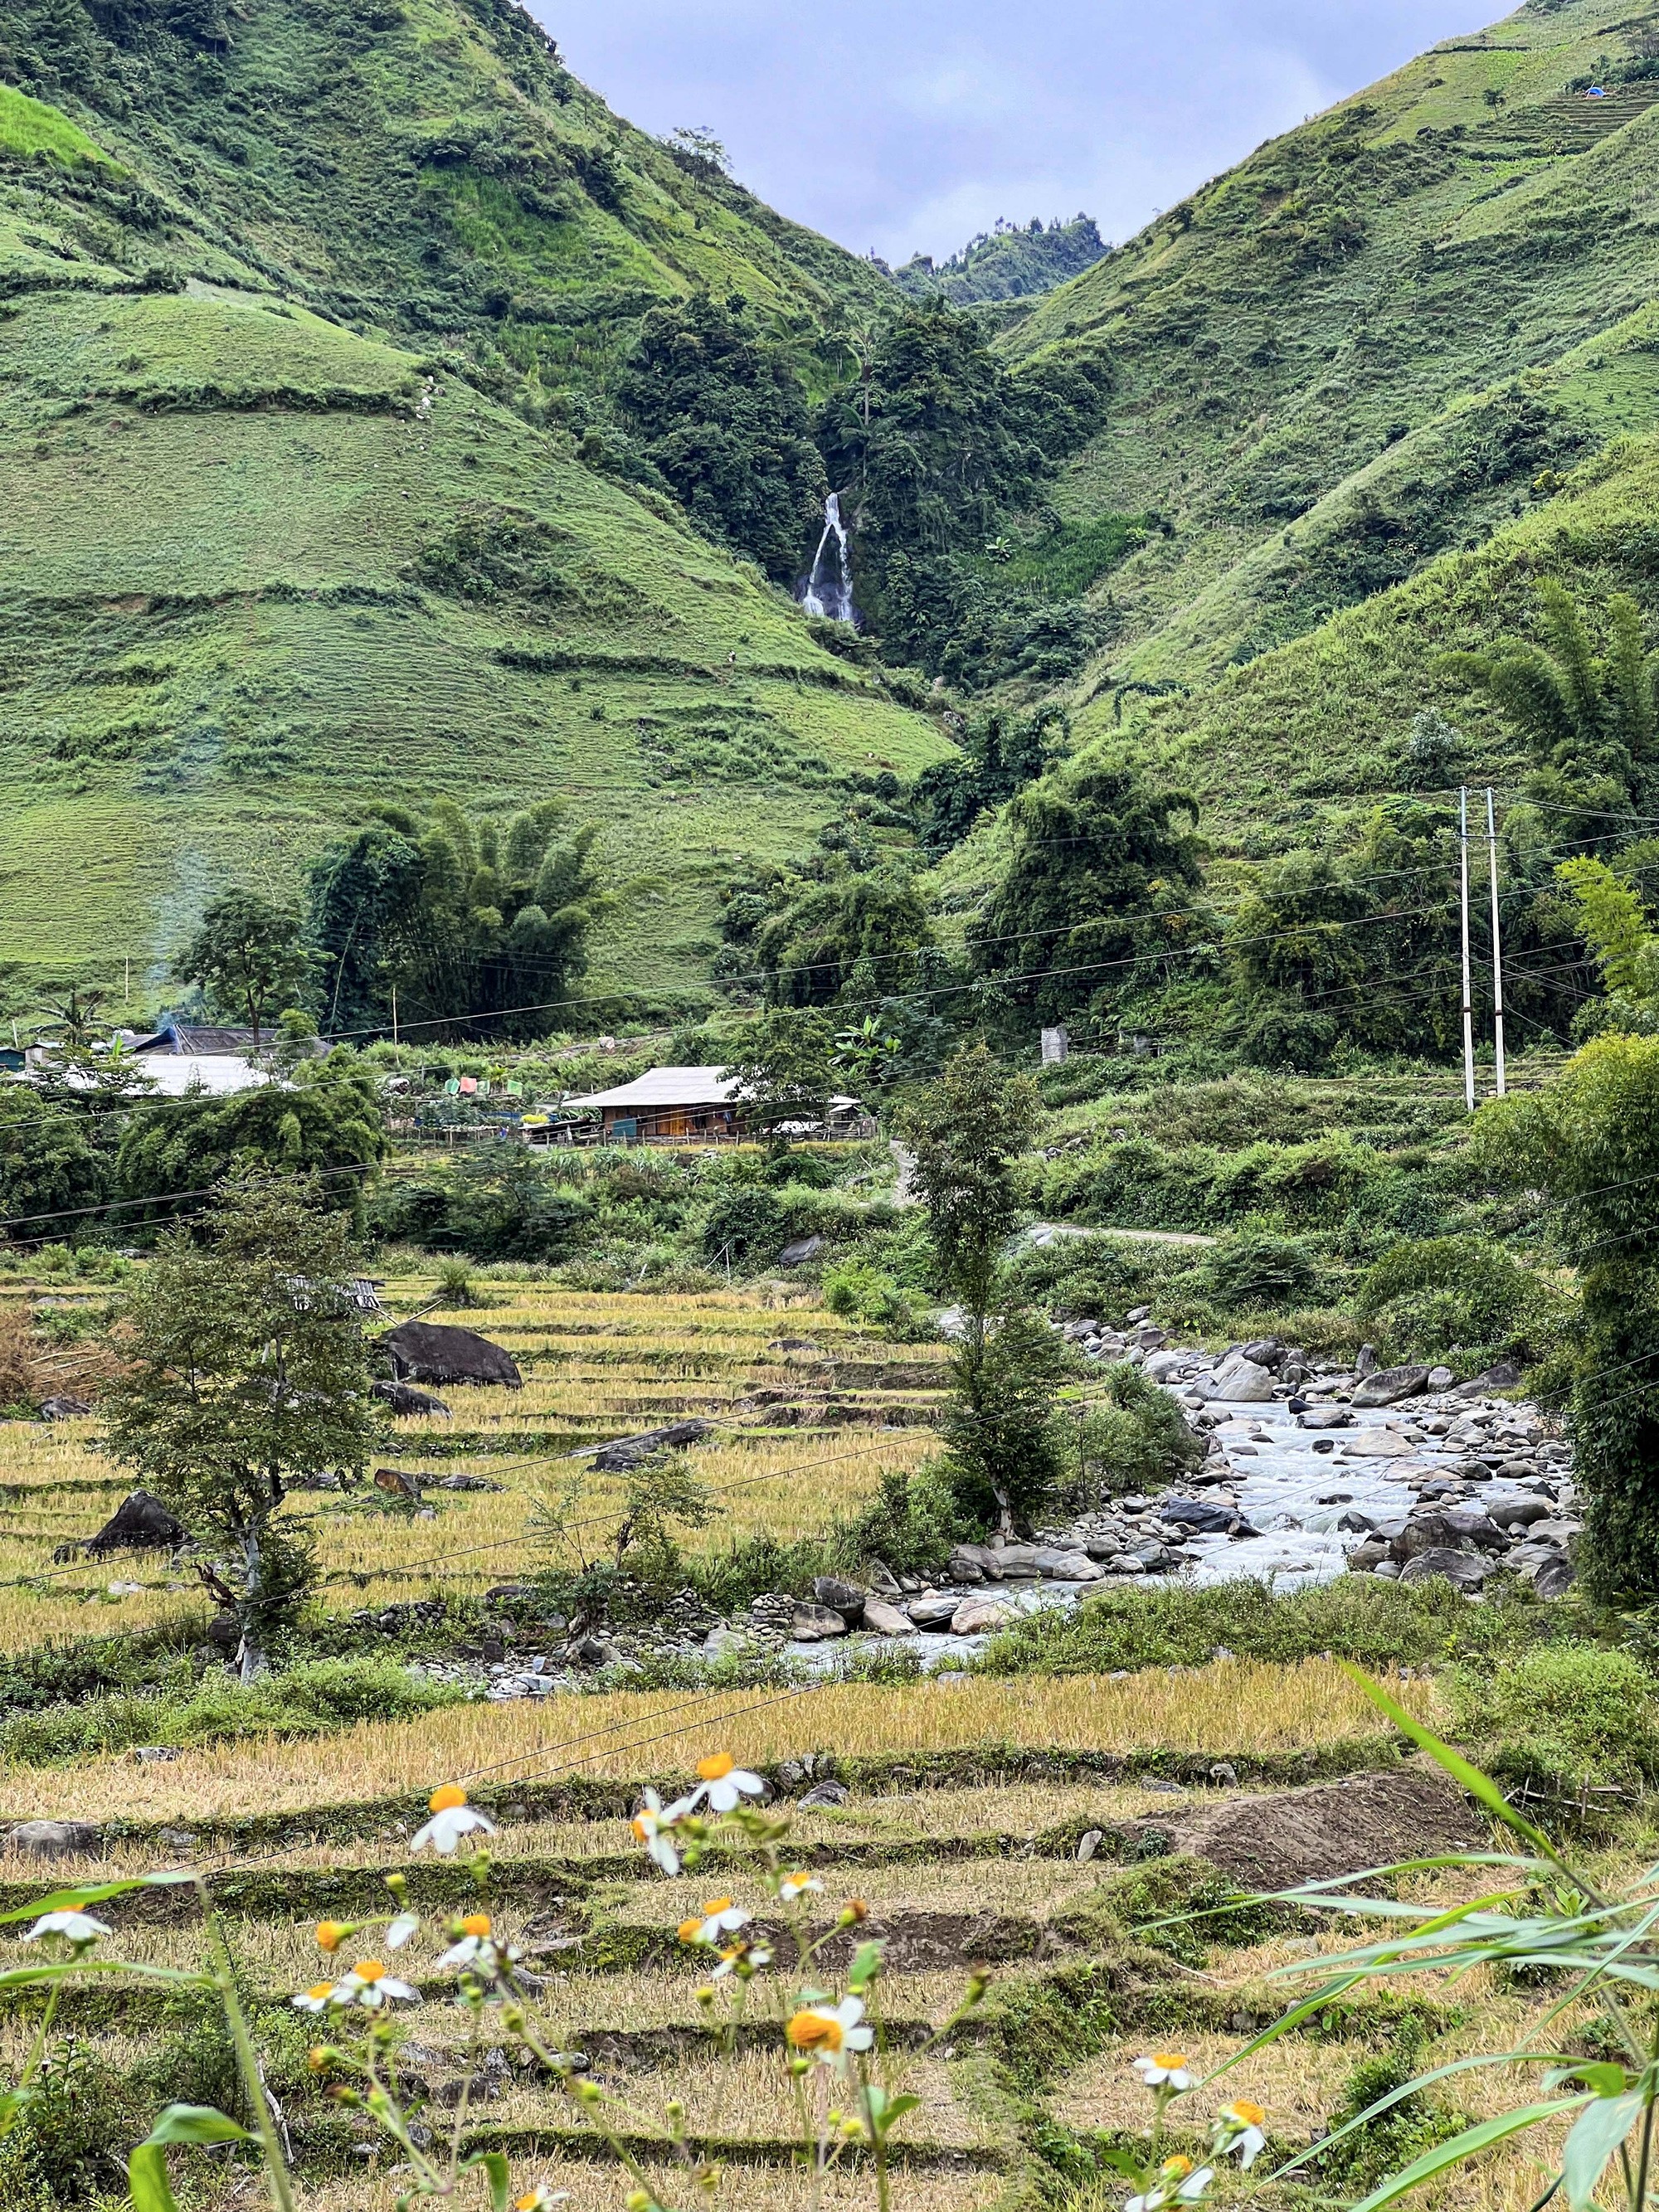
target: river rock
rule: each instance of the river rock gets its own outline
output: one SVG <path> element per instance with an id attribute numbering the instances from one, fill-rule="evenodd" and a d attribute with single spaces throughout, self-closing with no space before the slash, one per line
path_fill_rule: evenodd
<path id="1" fill-rule="evenodd" d="M 855 1626 L 866 1610 L 867 1593 L 862 1586 L 837 1576 L 819 1576 L 814 1582 L 814 1597 L 817 1607 L 830 1609 L 841 1615 L 848 1626 Z"/>
<path id="2" fill-rule="evenodd" d="M 949 1627 L 954 1614 L 963 1601 L 946 1593 L 926 1593 L 909 1598 L 906 1609 L 911 1622 L 919 1629 L 930 1632 L 942 1631 Z"/>
<path id="3" fill-rule="evenodd" d="M 957 1607 L 951 1623 L 951 1632 L 962 1637 L 995 1632 L 1011 1625 L 1015 1618 L 1014 1611 L 1005 1604 L 975 1595 L 963 1598 Z"/>
<path id="4" fill-rule="evenodd" d="M 1353 1415 L 1345 1407 L 1310 1407 L 1297 1416 L 1297 1425 L 1304 1430 L 1319 1431 L 1332 1431 L 1354 1426 Z"/>
<path id="5" fill-rule="evenodd" d="M 1417 1448 L 1396 1430 L 1384 1425 L 1358 1427 L 1343 1437 L 1343 1449 L 1347 1455 L 1370 1458 L 1397 1458 L 1412 1456 Z"/>
<path id="6" fill-rule="evenodd" d="M 1161 1384 L 1176 1376 L 1188 1362 L 1190 1355 L 1176 1351 L 1158 1351 L 1152 1354 L 1145 1363 L 1144 1371 L 1149 1380 Z"/>
<path id="7" fill-rule="evenodd" d="M 1461 1399 L 1478 1399 L 1518 1389 L 1522 1380 L 1521 1370 L 1514 1362 L 1505 1360 L 1498 1362 L 1486 1370 L 1455 1387 L 1453 1395 Z"/>
<path id="8" fill-rule="evenodd" d="M 838 1610 L 812 1603 L 799 1602 L 795 1606 L 791 1632 L 795 1640 L 814 1642 L 846 1635 L 848 1632 L 848 1623 Z"/>
<path id="9" fill-rule="evenodd" d="M 1239 1402 L 1271 1402 L 1274 1394 L 1274 1379 L 1271 1370 L 1240 1355 L 1234 1355 L 1224 1360 L 1210 1375 L 1198 1376 L 1193 1386 L 1195 1395 L 1207 1401 Z"/>
<path id="10" fill-rule="evenodd" d="M 1492 1563 L 1474 1554 L 1444 1548 L 1432 1548 L 1416 1554 L 1400 1568 L 1399 1577 L 1402 1583 L 1415 1583 L 1442 1577 L 1463 1591 L 1479 1591 L 1492 1570 Z"/>
<path id="11" fill-rule="evenodd" d="M 26 1821 L 10 1828 L 7 1839 L 12 1849 L 32 1855 L 49 1857 L 95 1854 L 100 1845 L 100 1832 L 95 1826 L 82 1821 L 44 1819 Z"/>
<path id="12" fill-rule="evenodd" d="M 1202 1534 L 1231 1534 L 1238 1524 L 1239 1515 L 1232 1508 L 1207 1501 L 1176 1498 L 1164 1500 L 1160 1517 L 1170 1525 Z"/>
<path id="13" fill-rule="evenodd" d="M 1476 1549 L 1500 1553 L 1507 1548 L 1506 1539 L 1483 1511 L 1450 1507 L 1437 1507 L 1413 1514 L 1392 1547 L 1393 1555 L 1402 1563 L 1425 1552 L 1440 1549 Z"/>
<path id="14" fill-rule="evenodd" d="M 1486 1498 L 1486 1508 L 1492 1520 L 1501 1527 L 1530 1527 L 1549 1517 L 1553 1510 L 1548 1500 L 1533 1492 L 1513 1498 Z"/>
<path id="15" fill-rule="evenodd" d="M 895 1606 L 881 1599 L 872 1596 L 865 1601 L 862 1609 L 862 1624 L 866 1630 L 877 1634 L 891 1637 L 908 1637 L 916 1633 L 916 1625 Z"/>
<path id="16" fill-rule="evenodd" d="M 1355 1388 L 1352 1402 L 1358 1406 L 1375 1407 L 1390 1404 L 1422 1393 L 1428 1383 L 1429 1370 L 1423 1366 L 1405 1365 L 1379 1370 L 1365 1376 Z"/>
<path id="17" fill-rule="evenodd" d="M 902 1595 L 903 1587 L 899 1580 L 884 1563 L 878 1559 L 871 1562 L 868 1570 L 868 1586 L 877 1596 L 896 1600 Z"/>
<path id="18" fill-rule="evenodd" d="M 1576 1571 L 1569 1560 L 1559 1554 L 1534 1569 L 1529 1578 L 1540 1596 L 1547 1600 L 1558 1598 L 1565 1595 L 1576 1581 Z"/>
<path id="19" fill-rule="evenodd" d="M 947 1565 L 947 1571 L 951 1581 L 975 1583 L 1001 1577 L 993 1570 L 988 1571 L 988 1565 L 978 1547 L 959 1546 L 951 1553 Z"/>
<path id="20" fill-rule="evenodd" d="M 1088 1583 L 1100 1577 L 1100 1568 L 1081 1550 L 1039 1547 L 1035 1562 L 1040 1574 L 1046 1578 Z"/>
<path id="21" fill-rule="evenodd" d="M 817 1784 L 797 1802 L 802 1809 L 842 1807 L 848 1802 L 850 1793 L 845 1785 L 833 1779 L 827 1779 Z"/>
<path id="22" fill-rule="evenodd" d="M 1390 1546 L 1379 1537 L 1372 1536 L 1359 1543 L 1348 1555 L 1347 1565 L 1350 1572 L 1369 1572 L 1391 1556 Z"/>

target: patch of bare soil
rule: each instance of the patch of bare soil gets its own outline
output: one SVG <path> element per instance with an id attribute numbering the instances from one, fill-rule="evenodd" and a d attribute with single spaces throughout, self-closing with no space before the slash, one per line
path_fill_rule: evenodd
<path id="1" fill-rule="evenodd" d="M 1140 1824 L 1160 1828 L 1176 1850 L 1203 1857 L 1251 1890 L 1275 1891 L 1443 1851 L 1481 1847 L 1486 1841 L 1485 1821 L 1460 1790 L 1434 1766 L 1414 1762 L 1387 1773 L 1356 1776 L 1333 1784 L 1266 1795 L 1236 1796 L 1180 1813 L 1171 1821 Z"/>

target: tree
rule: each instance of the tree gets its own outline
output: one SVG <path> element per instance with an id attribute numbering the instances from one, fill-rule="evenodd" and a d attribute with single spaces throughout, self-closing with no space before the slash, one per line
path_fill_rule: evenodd
<path id="1" fill-rule="evenodd" d="M 388 1151 L 378 1083 L 373 1073 L 343 1049 L 321 1060 L 306 1060 L 288 1084 L 270 1083 L 227 1097 L 192 1096 L 137 1107 L 123 1133 L 116 1158 L 116 1175 L 125 1198 L 164 1200 L 181 1192 L 199 1190 L 230 1176 L 253 1171 L 314 1176 L 320 1201 L 361 1224 L 369 1172 Z"/>
<path id="2" fill-rule="evenodd" d="M 1561 1242 L 1578 1278 L 1583 1317 L 1571 1401 L 1577 1476 L 1587 1492 L 1585 1580 L 1593 1595 L 1613 1604 L 1659 1592 L 1659 1038 L 1605 1035 L 1571 1059 L 1559 1080 L 1542 1092 L 1484 1105 L 1475 1124 L 1473 1158 L 1511 1183 L 1547 1191 L 1558 1206 Z"/>
<path id="3" fill-rule="evenodd" d="M 891 865 L 866 870 L 830 865 L 817 878 L 798 878 L 778 888 L 776 902 L 752 934 L 753 954 L 769 1000 L 782 1006 L 830 1006 L 838 1000 L 861 963 L 877 975 L 879 994 L 900 994 L 915 981 L 917 955 L 933 940 L 928 906 L 911 870 Z"/>
<path id="4" fill-rule="evenodd" d="M 915 1182 L 927 1211 L 939 1276 L 961 1310 L 961 1332 L 951 1358 L 956 1390 L 945 1431 L 965 1504 L 994 1507 L 1004 1532 L 1011 1532 L 1059 1477 L 1062 1461 L 1052 1431 L 1053 1384 L 1066 1367 L 1066 1353 L 1047 1325 L 1015 1310 L 992 1322 L 1002 1276 L 1002 1252 L 1018 1212 L 1014 1165 L 1034 1131 L 1038 1111 L 1036 1087 L 1030 1078 L 1007 1073 L 981 1042 L 957 1052 L 939 1079 L 908 1101 L 898 1125 L 915 1152 Z"/>
<path id="5" fill-rule="evenodd" d="M 781 1138 L 788 1123 L 823 1121 L 836 1089 L 834 1060 L 835 1033 L 826 1016 L 815 1011 L 778 1008 L 766 1012 L 744 1032 L 740 1052 L 728 1063 L 727 1073 L 740 1083 L 739 1112 L 747 1125 L 773 1138 Z"/>
<path id="6" fill-rule="evenodd" d="M 301 923 L 298 912 L 274 905 L 252 891 L 235 889 L 212 901 L 204 909 L 200 926 L 173 961 L 175 980 L 200 986 L 216 1009 L 243 1018 L 254 1032 L 254 1049 L 258 1051 L 266 1010 L 281 1008 L 298 995 L 311 965 L 300 941 Z"/>
<path id="7" fill-rule="evenodd" d="M 379 808 L 376 821 L 322 854 L 311 870 L 308 927 L 321 958 L 325 1028 L 351 1016 L 356 1027 L 389 1025 L 393 991 L 400 1020 L 428 1035 L 447 1026 L 520 1038 L 544 1033 L 586 969 L 590 933 L 617 902 L 603 887 L 593 854 L 599 830 L 589 825 L 557 838 L 566 811 L 562 801 L 544 801 L 515 816 L 505 827 L 471 822 L 454 803 L 441 799 L 422 818 L 395 806 Z"/>
<path id="8" fill-rule="evenodd" d="M 110 994 L 101 988 L 72 987 L 65 992 L 40 1000 L 40 1010 L 47 1024 L 61 1032 L 59 1041 L 64 1047 L 76 1050 L 86 1048 L 99 1038 L 102 1030 L 101 1013 Z"/>
<path id="9" fill-rule="evenodd" d="M 708 534 L 745 549 L 780 582 L 797 576 L 820 530 L 830 486 L 812 434 L 805 391 L 787 355 L 765 339 L 742 295 L 735 294 L 723 301 L 700 294 L 650 309 L 617 390 L 617 404 L 644 441 L 644 457 L 665 478 L 691 516 Z"/>
<path id="10" fill-rule="evenodd" d="M 1202 882 L 1196 801 L 1185 792 L 1158 790 L 1131 755 L 1097 754 L 1073 761 L 1027 787 L 1007 808 L 1010 854 L 980 923 L 969 933 L 969 953 L 979 972 L 1000 979 L 1010 998 L 1053 1018 L 1103 993 L 1114 998 L 1138 982 L 1162 982 L 1167 965 L 1159 956 L 1203 939 L 1204 924 L 1191 912 Z"/>
<path id="11" fill-rule="evenodd" d="M 1627 594 L 1615 594 L 1608 604 L 1609 651 L 1597 657 L 1583 611 L 1559 580 L 1547 578 L 1539 588 L 1545 647 L 1516 640 L 1489 653 L 1449 653 L 1438 663 L 1438 673 L 1486 692 L 1540 767 L 1575 781 L 1612 776 L 1628 789 L 1639 765 L 1651 756 L 1659 721 L 1659 656 L 1647 652 L 1640 609 Z"/>
<path id="12" fill-rule="evenodd" d="M 73 1231 L 74 1222 L 29 1224 L 27 1217 L 70 1213 L 94 1206 L 107 1194 L 111 1164 L 107 1155 L 92 1141 L 88 1119 L 21 1085 L 0 1085 L 0 1217 L 20 1220 L 23 1237 L 62 1236 Z"/>
<path id="13" fill-rule="evenodd" d="M 204 1578 L 236 1615 L 243 1680 L 261 1671 L 270 1641 L 291 1621 L 313 1577 L 312 1553 L 305 1532 L 282 1512 L 294 1476 L 362 1468 L 376 1431 L 361 1319 L 349 1286 L 362 1265 L 343 1219 L 324 1208 L 316 1182 L 254 1175 L 230 1184 L 202 1236 L 184 1222 L 170 1230 L 124 1302 L 116 1343 L 125 1370 L 111 1391 L 110 1449 L 191 1532 L 210 1557 Z"/>

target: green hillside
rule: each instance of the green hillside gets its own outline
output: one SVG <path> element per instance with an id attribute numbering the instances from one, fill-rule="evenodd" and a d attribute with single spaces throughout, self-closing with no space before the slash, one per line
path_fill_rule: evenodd
<path id="1" fill-rule="evenodd" d="M 609 115 L 517 9 L 430 0 L 368 10 L 258 0 L 222 19 L 210 9 L 99 9 L 25 3 L 7 14 L 0 62 L 21 86 L 0 96 L 0 955 L 30 977 L 74 971 L 160 982 L 169 949 L 212 890 L 230 880 L 291 891 L 299 863 L 367 802 L 448 794 L 489 811 L 555 795 L 604 824 L 606 871 L 630 888 L 598 950 L 594 981 L 664 988 L 707 973 L 717 888 L 742 860 L 793 852 L 884 767 L 908 776 L 946 748 L 932 725 L 817 645 L 785 593 L 692 531 L 673 502 L 582 464 L 579 436 L 650 305 L 703 288 L 740 289 L 811 367 L 822 330 L 884 287 L 868 265 L 770 215 L 708 162 L 690 166 Z"/>
<path id="2" fill-rule="evenodd" d="M 1052 497 L 1067 521 L 1156 508 L 1170 527 L 1130 557 L 1095 593 L 1110 637 L 1085 686 L 1193 684 L 1313 629 L 1328 615 L 1412 576 L 1440 553 L 1480 543 L 1612 435 L 1659 427 L 1643 307 L 1655 290 L 1654 217 L 1659 201 L 1659 79 L 1652 57 L 1659 12 L 1613 23 L 1588 0 L 1534 3 L 1484 34 L 1446 41 L 1386 80 L 1277 141 L 1164 216 L 1127 246 L 1041 301 L 1000 343 L 1021 362 L 1080 339 L 1109 348 L 1117 382 L 1107 426 L 1069 465 Z"/>

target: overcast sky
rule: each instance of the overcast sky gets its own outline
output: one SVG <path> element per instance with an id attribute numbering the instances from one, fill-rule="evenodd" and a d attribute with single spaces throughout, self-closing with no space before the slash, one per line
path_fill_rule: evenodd
<path id="1" fill-rule="evenodd" d="M 1115 241 L 1272 136 L 1386 72 L 1431 43 L 1503 15 L 1498 0 L 528 0 L 574 70 L 622 113 L 649 131 L 706 125 L 729 146 L 736 175 L 772 204 L 854 249 L 898 261 L 915 251 L 946 255 L 1000 215 L 1018 220 L 1090 212 Z"/>

